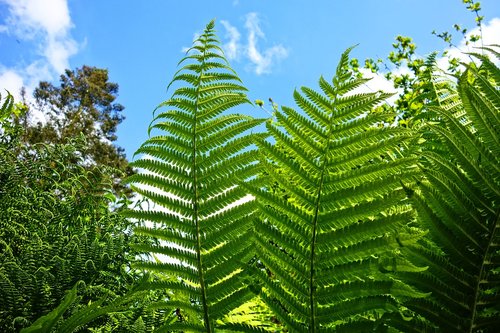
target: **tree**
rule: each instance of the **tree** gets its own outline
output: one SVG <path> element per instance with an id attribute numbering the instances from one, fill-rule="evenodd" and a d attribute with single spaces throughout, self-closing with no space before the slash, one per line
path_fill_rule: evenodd
<path id="1" fill-rule="evenodd" d="M 117 126 L 123 121 L 124 117 L 121 113 L 124 108 L 121 104 L 115 102 L 118 92 L 118 84 L 109 82 L 108 70 L 87 66 L 73 70 L 66 70 L 60 78 L 60 85 L 56 86 L 49 82 L 42 81 L 34 91 L 35 103 L 31 107 L 31 114 L 35 111 L 44 114 L 47 120 L 46 124 L 40 123 L 32 124 L 24 119 L 24 124 L 27 128 L 22 140 L 29 144 L 46 143 L 65 144 L 72 138 L 81 135 L 85 136 L 87 144 L 86 148 L 80 152 L 86 164 L 108 166 L 117 170 L 112 173 L 115 191 L 119 193 L 128 191 L 125 186 L 120 185 L 120 179 L 125 175 L 134 173 L 128 165 L 123 149 L 113 144 L 117 138 L 116 134 Z"/>

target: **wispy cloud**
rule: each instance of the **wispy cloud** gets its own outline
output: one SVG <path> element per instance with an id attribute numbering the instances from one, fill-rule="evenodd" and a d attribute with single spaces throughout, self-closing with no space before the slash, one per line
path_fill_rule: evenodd
<path id="1" fill-rule="evenodd" d="M 242 48 L 240 41 L 241 35 L 237 28 L 233 26 L 227 21 L 221 19 L 221 23 L 224 27 L 226 31 L 225 38 L 230 40 L 222 46 L 228 59 L 232 60 L 239 58 Z"/>
<path id="2" fill-rule="evenodd" d="M 23 78 L 14 70 L 0 67 L 0 82 L 1 88 L 0 93 L 3 97 L 5 92 L 4 89 L 8 91 L 12 94 L 18 99 L 17 93 L 18 95 L 19 90 L 23 85 Z"/>
<path id="3" fill-rule="evenodd" d="M 280 44 L 266 49 L 260 52 L 257 46 L 259 38 L 265 39 L 265 35 L 260 28 L 259 19 L 257 13 L 249 13 L 246 18 L 245 26 L 248 31 L 248 35 L 247 56 L 254 65 L 254 72 L 258 75 L 271 72 L 271 67 L 273 63 L 287 57 L 289 52 Z"/>
<path id="4" fill-rule="evenodd" d="M 251 70 L 258 75 L 271 73 L 273 66 L 280 61 L 288 56 L 288 51 L 284 46 L 280 44 L 264 49 L 260 49 L 258 44 L 260 39 L 265 41 L 266 37 L 260 26 L 259 15 L 253 12 L 245 15 L 245 27 L 247 34 L 246 39 L 246 43 L 241 43 L 241 34 L 237 28 L 229 23 L 229 21 L 222 20 L 221 23 L 224 27 L 226 31 L 225 37 L 227 42 L 223 44 L 223 48 L 228 59 L 238 61 L 243 58 L 249 61 Z"/>
<path id="5" fill-rule="evenodd" d="M 51 80 L 69 67 L 69 58 L 78 52 L 79 45 L 71 36 L 70 31 L 73 26 L 68 7 L 67 0 L 0 0 L 7 5 L 8 13 L 6 20 L 0 26 L 0 33 L 7 34 L 21 41 L 25 42 L 36 50 L 36 58 L 28 65 L 18 64 L 12 68 L 0 67 L 0 76 L 1 88 L 8 88 L 13 94 L 17 96 L 22 85 L 27 88 L 28 95 L 40 80 Z"/>
<path id="6" fill-rule="evenodd" d="M 221 25 L 224 27 L 225 33 L 223 37 L 223 43 L 222 47 L 227 59 L 236 61 L 247 60 L 249 64 L 248 68 L 258 75 L 271 73 L 273 66 L 288 56 L 288 51 L 284 46 L 280 44 L 264 49 L 260 49 L 258 45 L 260 39 L 265 41 L 266 37 L 260 26 L 259 16 L 256 12 L 250 12 L 245 17 L 246 40 L 242 41 L 242 35 L 237 27 L 233 26 L 228 20 L 220 20 Z M 198 32 L 194 34 L 193 43 L 202 34 Z M 181 51 L 185 54 L 191 47 L 182 47 Z"/>

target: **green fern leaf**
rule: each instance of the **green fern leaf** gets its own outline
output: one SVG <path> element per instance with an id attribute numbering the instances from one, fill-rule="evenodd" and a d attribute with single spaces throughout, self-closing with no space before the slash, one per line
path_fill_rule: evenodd
<path id="1" fill-rule="evenodd" d="M 428 108 L 441 122 L 437 125 L 425 125 L 421 131 L 427 135 L 427 143 L 419 154 L 422 159 L 422 168 L 426 176 L 418 188 L 410 192 L 422 226 L 429 229 L 429 240 L 412 249 L 412 262 L 430 267 L 427 271 L 404 277 L 421 291 L 432 292 L 432 299 L 410 301 L 407 306 L 423 316 L 434 326 L 445 332 L 493 332 L 499 327 L 500 321 L 498 277 L 500 269 L 498 258 L 500 247 L 500 215 L 499 138 L 500 97 L 498 93 L 500 69 L 482 55 L 471 54 L 481 60 L 480 66 L 469 65 L 456 84 L 448 83 L 448 96 L 455 96 L 453 106 L 446 104 Z"/>
<path id="2" fill-rule="evenodd" d="M 400 182 L 411 182 L 417 171 L 415 158 L 403 156 L 402 144 L 414 135 L 410 131 L 378 125 L 391 118 L 391 114 L 370 112 L 389 95 L 381 93 L 346 95 L 367 80 L 352 78 L 347 69 L 349 49 L 342 55 L 336 74 L 331 83 L 321 78 L 319 84 L 323 94 L 304 87 L 293 95 L 305 115 L 287 106 L 276 112 L 277 124 L 267 123 L 268 132 L 274 137 L 275 144 L 262 140 L 258 143 L 263 155 L 261 163 L 266 176 L 261 180 L 269 185 L 256 182 L 250 188 L 258 199 L 261 216 L 255 228 L 258 258 L 268 271 L 255 270 L 263 286 L 263 299 L 291 332 L 314 332 L 344 327 L 347 332 L 349 327 L 375 327 L 376 312 L 399 312 L 399 299 L 424 296 L 411 288 L 383 273 L 378 258 L 385 256 L 393 257 L 401 245 L 398 235 L 414 217 L 411 207 L 405 202 L 405 193 Z M 273 190 L 275 183 L 280 190 Z"/>
<path id="3" fill-rule="evenodd" d="M 50 332 L 57 323 L 58 321 L 77 298 L 77 285 L 75 285 L 68 293 L 59 306 L 55 309 L 46 315 L 39 318 L 29 327 L 21 330 L 22 333 Z"/>
<path id="4" fill-rule="evenodd" d="M 245 283 L 242 263 L 252 255 L 251 231 L 255 210 L 254 204 L 248 201 L 246 191 L 238 185 L 239 181 L 254 178 L 258 171 L 255 150 L 249 147 L 260 135 L 247 134 L 249 130 L 264 121 L 247 116 L 228 113 L 229 109 L 249 102 L 241 81 L 225 60 L 214 32 L 214 22 L 210 22 L 181 63 L 183 67 L 175 74 L 171 84 L 182 84 L 175 91 L 170 99 L 160 105 L 164 110 L 156 116 L 149 130 L 155 135 L 146 141 L 137 152 L 143 156 L 132 164 L 142 171 L 127 180 L 138 193 L 157 206 L 152 208 L 128 212 L 129 217 L 149 222 L 155 225 L 136 228 L 135 232 L 156 239 L 156 245 L 144 245 L 137 248 L 141 251 L 165 255 L 166 260 L 161 263 L 145 262 L 139 265 L 143 269 L 171 274 L 178 277 L 179 281 L 153 287 L 179 290 L 187 296 L 182 303 L 185 310 L 199 314 L 189 321 L 167 325 L 158 331 L 189 330 L 212 332 L 217 322 L 232 310 L 253 297 Z"/>
<path id="5" fill-rule="evenodd" d="M 12 114 L 14 110 L 14 99 L 12 95 L 8 92 L 7 91 L 7 95 L 4 100 L 0 92 L 0 124 L 5 120 L 3 119 L 10 117 Z"/>

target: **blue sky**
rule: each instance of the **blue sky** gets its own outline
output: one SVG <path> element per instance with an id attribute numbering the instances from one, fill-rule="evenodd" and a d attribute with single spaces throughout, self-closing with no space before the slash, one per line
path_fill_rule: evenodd
<path id="1" fill-rule="evenodd" d="M 250 100 L 272 98 L 281 105 L 294 106 L 292 95 L 294 88 L 306 85 L 315 88 L 320 74 L 328 78 L 332 76 L 340 54 L 349 46 L 359 44 L 352 54 L 362 60 L 367 57 L 386 58 L 391 49 L 391 45 L 398 34 L 412 36 L 418 47 L 417 53 L 423 57 L 431 52 L 445 49 L 447 45 L 431 34 L 431 30 L 451 32 L 454 22 L 473 30 L 475 16 L 466 10 L 461 0 L 352 0 L 348 1 L 326 0 L 220 0 L 216 1 L 190 0 L 175 1 L 147 0 L 137 1 L 108 0 L 0 0 L 0 89 L 6 88 L 16 95 L 21 85 L 31 91 L 41 79 L 57 82 L 59 74 L 66 68 L 75 68 L 85 64 L 109 69 L 110 81 L 118 83 L 120 87 L 118 102 L 124 105 L 126 119 L 119 127 L 117 144 L 124 147 L 129 158 L 147 136 L 147 128 L 152 118 L 152 110 L 168 96 L 166 88 L 176 70 L 176 65 L 183 55 L 182 50 L 190 46 L 196 33 L 201 31 L 211 19 L 216 19 L 216 28 L 231 64 L 249 89 Z M 482 0 L 481 4 L 485 22 L 484 36 L 487 43 L 500 43 L 500 2 L 496 0 Z M 265 111 L 246 106 L 236 111 L 259 117 L 266 117 Z M 371 82 L 371 89 L 391 89 L 380 77 Z M 455 42 L 459 47 L 461 40 L 457 34 Z"/>

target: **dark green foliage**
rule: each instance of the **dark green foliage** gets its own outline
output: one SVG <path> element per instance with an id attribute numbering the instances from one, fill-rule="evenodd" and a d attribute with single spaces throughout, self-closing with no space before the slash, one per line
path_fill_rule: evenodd
<path id="1" fill-rule="evenodd" d="M 137 237 L 130 235 L 130 223 L 116 212 L 110 211 L 110 198 L 111 181 L 105 168 L 88 169 L 81 166 L 80 146 L 84 143 L 74 141 L 66 145 L 37 145 L 26 147 L 18 141 L 12 140 L 0 146 L 0 285 L 0 332 L 13 332 L 55 308 L 76 282 L 83 281 L 86 286 L 82 301 L 87 302 L 104 294 L 123 295 L 135 279 L 128 264 L 134 260 L 134 253 L 130 248 L 130 243 L 137 242 Z"/>
<path id="2" fill-rule="evenodd" d="M 77 295 L 77 284 L 67 294 L 64 298 L 62 302 L 52 311 L 46 315 L 39 318 L 29 327 L 21 330 L 22 333 L 37 333 L 50 332 L 72 303 L 76 301 Z"/>
<path id="3" fill-rule="evenodd" d="M 137 267 L 178 276 L 176 280 L 151 283 L 149 288 L 172 289 L 181 295 L 175 303 L 165 303 L 165 308 L 178 308 L 183 315 L 178 321 L 164 327 L 161 332 L 174 330 L 211 332 L 221 324 L 218 320 L 243 303 L 253 297 L 244 278 L 242 262 L 251 258 L 252 252 L 251 222 L 255 209 L 251 202 L 238 202 L 247 196 L 245 189 L 237 185 L 239 180 L 248 179 L 256 175 L 255 150 L 250 148 L 255 136 L 244 134 L 250 129 L 263 122 L 244 115 L 228 113 L 229 109 L 249 102 L 239 78 L 226 62 L 214 32 L 214 22 L 210 22 L 182 61 L 183 66 L 175 75 L 171 84 L 184 84 L 177 88 L 172 97 L 160 105 L 163 109 L 156 117 L 150 129 L 155 135 L 146 141 L 137 152 L 142 157 L 131 164 L 141 171 L 128 179 L 137 193 L 148 199 L 157 206 L 129 212 L 127 216 L 149 222 L 143 227 L 136 228 L 136 232 L 159 241 L 156 245 L 137 247 L 142 251 L 162 255 L 162 262 L 145 261 Z"/>
<path id="4" fill-rule="evenodd" d="M 458 77 L 458 83 L 448 83 L 449 89 L 436 90 L 437 99 L 425 109 L 428 120 L 421 130 L 427 140 L 420 154 L 422 167 L 425 177 L 418 188 L 408 191 L 413 199 L 420 223 L 430 231 L 427 239 L 412 251 L 414 261 L 429 267 L 428 271 L 408 277 L 420 290 L 432 292 L 432 297 L 424 300 L 414 300 L 407 305 L 428 319 L 441 332 L 496 332 L 500 326 L 500 292 L 499 288 L 500 274 L 500 176 L 500 146 L 499 142 L 500 96 L 498 92 L 500 81 L 500 70 L 485 55 L 473 54 L 481 62 L 478 67 L 473 64 L 467 65 L 465 72 Z"/>
<path id="5" fill-rule="evenodd" d="M 132 287 L 126 294 L 119 297 L 114 297 L 110 300 L 109 294 L 103 296 L 96 300 L 85 305 L 80 305 L 69 315 L 62 321 L 59 321 L 67 311 L 73 306 L 82 300 L 82 296 L 78 296 L 78 287 L 83 284 L 82 281 L 78 282 L 67 294 L 59 306 L 46 315 L 39 318 L 29 327 L 21 330 L 21 333 L 44 333 L 48 332 L 67 333 L 77 331 L 94 320 L 105 315 L 109 315 L 111 320 L 90 328 L 94 332 L 140 332 L 153 331 L 155 326 L 147 326 L 141 316 L 130 316 L 130 314 L 139 310 L 144 310 L 141 298 L 145 296 L 148 301 L 147 292 L 138 287 L 147 279 L 147 277 L 138 282 L 137 286 Z"/>
<path id="6" fill-rule="evenodd" d="M 420 297 L 410 287 L 381 272 L 391 270 L 405 270 L 405 262 L 398 254 L 399 248 L 415 241 L 419 236 L 408 234 L 407 225 L 414 215 L 400 183 L 410 181 L 417 171 L 415 158 L 404 157 L 403 145 L 412 135 L 411 131 L 380 124 L 395 116 L 389 113 L 373 112 L 374 108 L 389 95 L 381 93 L 347 94 L 367 81 L 362 78 L 353 78 L 347 69 L 349 49 L 342 56 L 332 83 L 321 78 L 319 82 L 322 94 L 306 87 L 294 93 L 295 100 L 305 115 L 285 106 L 276 113 L 277 123 L 269 122 L 267 128 L 274 138 L 275 144 L 263 140 L 260 144 L 266 176 L 254 190 L 262 217 L 256 225 L 256 245 L 259 259 L 269 272 L 256 271 L 263 284 L 262 295 L 281 321 L 293 332 L 314 332 L 331 329 L 367 331 L 378 325 L 375 320 L 383 312 L 399 312 L 398 297 Z M 277 184 L 284 191 L 278 192 L 261 184 Z"/>

